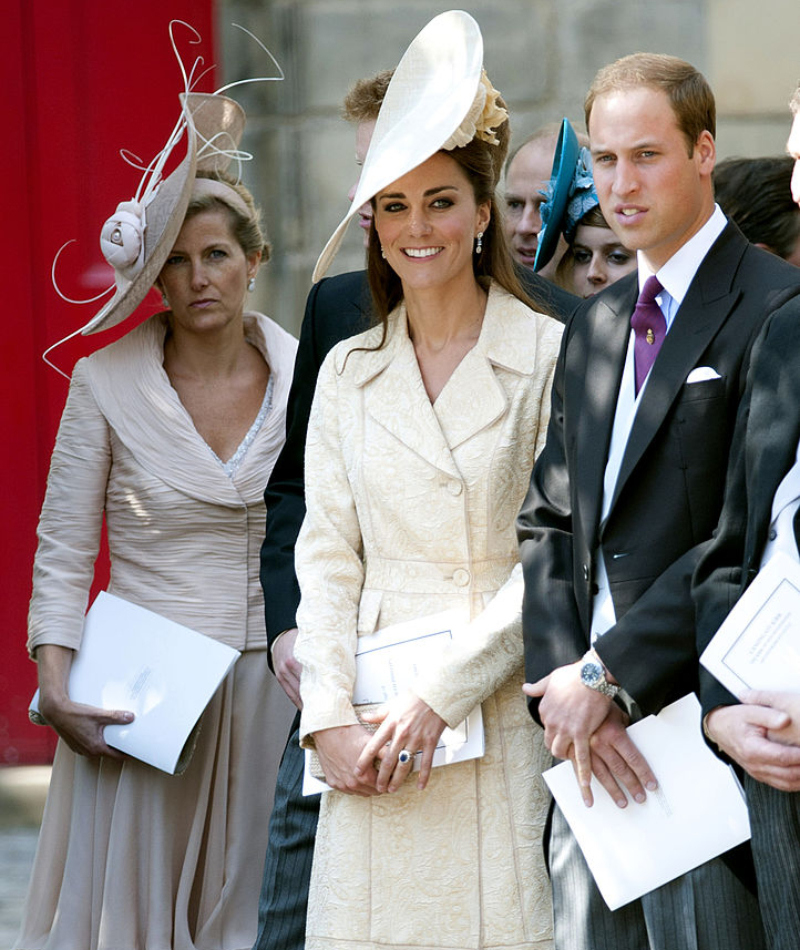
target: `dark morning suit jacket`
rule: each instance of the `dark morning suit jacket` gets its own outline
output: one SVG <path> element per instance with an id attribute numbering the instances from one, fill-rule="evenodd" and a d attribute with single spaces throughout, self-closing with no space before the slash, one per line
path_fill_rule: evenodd
<path id="1" fill-rule="evenodd" d="M 770 528 L 772 503 L 778 486 L 795 461 L 800 431 L 800 296 L 790 301 L 769 320 L 754 348 L 748 380 L 737 423 L 723 508 L 718 527 L 695 572 L 693 592 L 697 609 L 697 651 L 702 652 L 732 607 L 758 572 Z M 708 673 L 700 668 L 701 698 L 705 713 L 719 705 L 738 701 Z"/>
<path id="2" fill-rule="evenodd" d="M 602 542 L 617 622 L 596 644 L 603 661 L 646 714 L 697 688 L 694 610 L 689 588 L 696 561 L 718 521 L 736 412 L 744 390 L 751 346 L 767 316 L 800 291 L 800 270 L 748 244 L 735 225 L 728 224 L 701 264 L 655 362 L 632 427 L 608 518 L 601 523 L 604 473 L 637 290 L 637 274 L 627 276 L 581 307 L 567 324 L 555 376 L 552 411 L 546 446 L 536 463 L 518 524 L 525 584 L 523 615 L 527 680 L 533 681 L 581 657 L 589 647 L 596 550 Z M 711 366 L 721 378 L 687 383 L 691 370 Z"/>
<path id="3" fill-rule="evenodd" d="M 327 353 L 336 343 L 367 328 L 371 318 L 371 300 L 365 272 L 359 271 L 324 279 L 313 286 L 308 296 L 287 410 L 287 440 L 272 472 L 265 494 L 268 515 L 265 540 L 261 552 L 261 579 L 265 594 L 266 626 L 270 650 L 279 633 L 295 626 L 295 614 L 301 596 L 294 571 L 294 546 L 305 512 L 303 466 L 306 432 L 318 372 Z M 543 310 L 563 321 L 578 307 L 579 299 L 528 270 L 519 267 L 518 273 L 526 290 Z"/>

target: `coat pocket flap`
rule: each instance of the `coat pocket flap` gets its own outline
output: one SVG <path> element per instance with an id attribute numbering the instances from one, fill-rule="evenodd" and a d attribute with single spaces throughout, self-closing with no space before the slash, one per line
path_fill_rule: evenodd
<path id="1" fill-rule="evenodd" d="M 357 632 L 359 636 L 370 634 L 377 630 L 383 593 L 380 590 L 368 589 L 363 591 L 359 605 L 357 625 Z"/>

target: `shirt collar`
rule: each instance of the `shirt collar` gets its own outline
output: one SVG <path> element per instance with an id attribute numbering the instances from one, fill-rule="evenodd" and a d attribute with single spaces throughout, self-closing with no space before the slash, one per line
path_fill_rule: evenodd
<path id="1" fill-rule="evenodd" d="M 675 303 L 677 309 L 682 303 L 692 281 L 704 258 L 726 226 L 727 220 L 719 205 L 715 204 L 713 213 L 705 223 L 656 273 L 659 281 Z M 652 272 L 645 262 L 643 256 L 637 253 L 639 286 L 640 290 Z"/>

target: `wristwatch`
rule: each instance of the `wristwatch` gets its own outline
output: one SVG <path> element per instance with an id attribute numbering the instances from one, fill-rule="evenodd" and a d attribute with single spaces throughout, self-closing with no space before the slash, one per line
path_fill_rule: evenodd
<path id="1" fill-rule="evenodd" d="M 613 699 L 620 690 L 619 686 L 609 683 L 606 678 L 605 669 L 600 659 L 594 650 L 590 649 L 582 658 L 582 665 L 580 673 L 581 681 L 585 686 Z"/>

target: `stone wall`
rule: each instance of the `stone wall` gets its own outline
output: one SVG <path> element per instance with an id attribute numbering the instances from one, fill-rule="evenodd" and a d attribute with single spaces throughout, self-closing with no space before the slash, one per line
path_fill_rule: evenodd
<path id="1" fill-rule="evenodd" d="M 240 23 L 261 39 L 281 62 L 287 80 L 238 89 L 234 94 L 249 112 L 245 146 L 257 157 L 244 174 L 264 209 L 274 256 L 258 286 L 254 303 L 294 332 L 298 332 L 314 261 L 347 207 L 346 193 L 354 178 L 353 131 L 339 116 L 341 101 L 354 80 L 396 64 L 410 40 L 432 16 L 454 5 L 430 0 L 251 0 L 219 0 L 219 35 L 225 81 L 267 73 L 269 62 L 253 41 L 229 25 Z M 567 115 L 582 128 L 582 102 L 587 87 L 599 66 L 639 49 L 666 52 L 689 59 L 705 73 L 717 93 L 720 116 L 718 142 L 720 155 L 781 153 L 789 125 L 786 103 L 800 75 L 800 2 L 794 0 L 573 0 L 480 0 L 462 5 L 478 21 L 484 35 L 486 69 L 509 103 L 516 142 L 539 125 Z M 331 273 L 363 267 L 360 230 L 352 225 Z"/>

